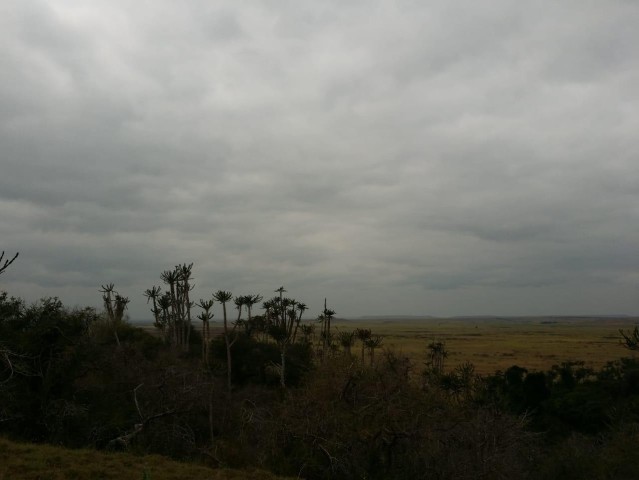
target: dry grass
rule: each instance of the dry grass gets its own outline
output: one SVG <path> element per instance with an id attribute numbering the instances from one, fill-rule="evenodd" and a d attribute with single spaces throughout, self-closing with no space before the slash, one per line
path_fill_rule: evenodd
<path id="1" fill-rule="evenodd" d="M 71 450 L 48 445 L 23 444 L 0 438 L 0 480 L 104 480 L 108 479 L 157 480 L 207 479 L 216 480 L 241 480 L 245 479 L 270 480 L 281 478 L 264 471 L 247 470 L 213 469 L 193 464 L 178 462 L 158 456 L 138 456 L 122 453 L 99 452 L 94 450 Z"/>
<path id="2" fill-rule="evenodd" d="M 343 332 L 357 328 L 370 328 L 374 333 L 385 335 L 384 346 L 404 353 L 421 367 L 426 360 L 426 346 L 432 341 L 444 341 L 449 354 L 446 365 L 451 367 L 467 361 L 473 363 L 478 373 L 489 374 L 499 369 L 503 370 L 515 364 L 534 370 L 544 370 L 562 362 L 572 360 L 584 360 L 587 366 L 599 368 L 609 361 L 636 354 L 621 347 L 619 329 L 632 329 L 637 322 L 638 318 L 611 318 L 540 317 L 536 318 L 401 319 L 373 319 L 337 322 L 336 327 Z"/>

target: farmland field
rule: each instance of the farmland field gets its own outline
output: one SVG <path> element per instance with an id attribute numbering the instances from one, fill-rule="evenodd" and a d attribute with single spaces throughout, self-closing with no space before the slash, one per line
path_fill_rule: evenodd
<path id="1" fill-rule="evenodd" d="M 587 366 L 598 368 L 607 362 L 625 356 L 637 355 L 620 346 L 619 329 L 632 329 L 639 319 L 632 317 L 556 317 L 434 318 L 378 318 L 336 322 L 336 327 L 340 332 L 358 328 L 369 328 L 376 334 L 385 335 L 383 347 L 390 347 L 407 355 L 421 368 L 426 359 L 426 346 L 432 341 L 444 341 L 449 354 L 446 364 L 447 369 L 466 361 L 473 363 L 478 373 L 489 374 L 499 369 L 503 370 L 515 364 L 532 370 L 545 369 L 568 360 L 584 360 Z"/>

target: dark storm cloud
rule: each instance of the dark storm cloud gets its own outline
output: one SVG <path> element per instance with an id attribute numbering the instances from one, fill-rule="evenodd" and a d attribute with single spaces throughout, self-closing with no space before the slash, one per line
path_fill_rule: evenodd
<path id="1" fill-rule="evenodd" d="M 161 271 L 181 262 L 194 262 L 198 296 L 219 288 L 267 293 L 282 284 L 317 310 L 326 295 L 342 315 L 383 312 L 448 314 L 513 313 L 635 312 L 634 287 L 639 278 L 633 249 L 639 239 L 638 195 L 639 65 L 637 58 L 639 7 L 633 2 L 538 2 L 529 6 L 497 0 L 489 2 L 291 2 L 154 3 L 153 7 L 121 2 L 5 2 L 0 8 L 0 232 L 3 250 L 22 252 L 18 261 L 1 278 L 5 289 L 31 298 L 56 293 L 69 302 L 99 304 L 98 285 L 114 281 L 132 300 L 132 315 L 146 315 L 140 292 L 158 282 Z"/>

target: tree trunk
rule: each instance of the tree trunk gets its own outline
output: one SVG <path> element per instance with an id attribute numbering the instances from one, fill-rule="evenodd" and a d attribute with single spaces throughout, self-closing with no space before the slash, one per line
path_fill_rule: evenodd
<path id="1" fill-rule="evenodd" d="M 286 387 L 285 380 L 286 354 L 286 348 L 284 345 L 281 350 L 281 364 L 280 379 L 281 387 L 284 388 Z"/>

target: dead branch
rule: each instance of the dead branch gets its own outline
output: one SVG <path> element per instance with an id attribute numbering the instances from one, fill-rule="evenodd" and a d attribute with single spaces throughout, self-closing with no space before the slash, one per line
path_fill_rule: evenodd
<path id="1" fill-rule="evenodd" d="M 2 274 L 16 259 L 19 255 L 19 252 L 15 254 L 13 258 L 9 259 L 8 258 L 4 260 L 3 264 L 2 261 L 5 255 L 5 254 L 4 250 L 0 255 L 0 274 Z"/>

